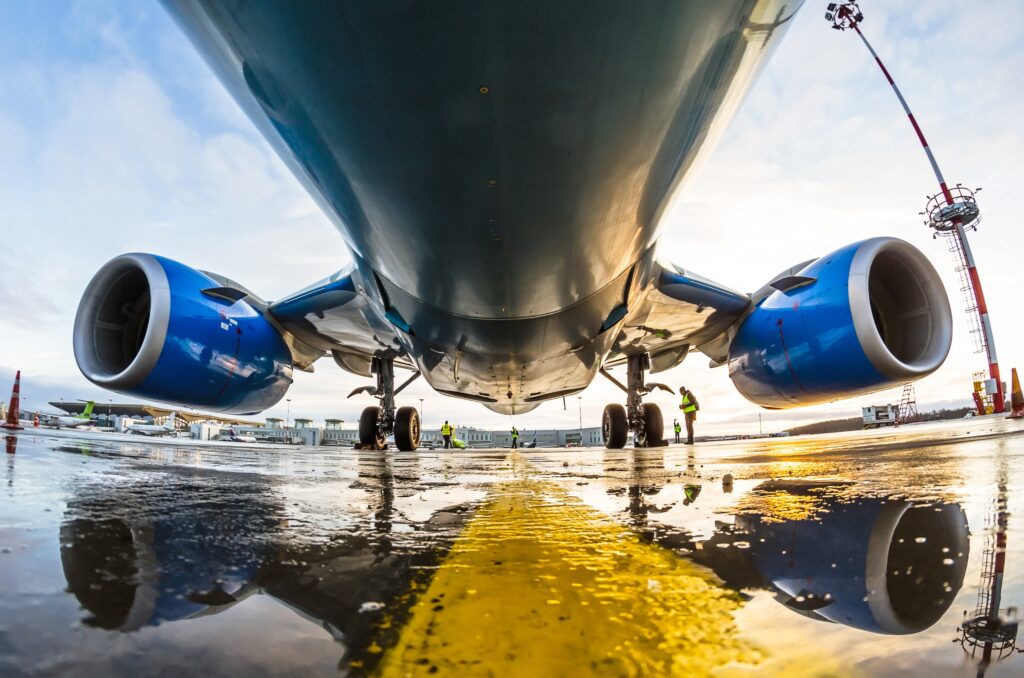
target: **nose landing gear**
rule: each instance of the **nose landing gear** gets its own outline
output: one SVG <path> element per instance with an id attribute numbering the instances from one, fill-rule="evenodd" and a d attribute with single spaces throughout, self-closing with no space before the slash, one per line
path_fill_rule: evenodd
<path id="1" fill-rule="evenodd" d="M 386 438 L 393 433 L 397 448 L 401 451 L 415 451 L 420 443 L 420 423 L 418 410 L 414 407 L 406 407 L 396 408 L 395 396 L 419 376 L 418 371 L 396 389 L 394 385 L 394 360 L 390 358 L 373 358 L 370 371 L 376 375 L 376 386 L 365 386 L 354 389 L 348 398 L 364 391 L 380 400 L 380 405 L 367 407 L 361 413 L 359 423 L 359 449 L 383 450 L 387 448 Z"/>
<path id="2" fill-rule="evenodd" d="M 664 435 L 664 423 L 660 408 L 654 403 L 642 403 L 642 397 L 657 388 L 673 393 L 668 386 L 658 383 L 645 384 L 644 371 L 650 369 L 650 360 L 646 354 L 629 356 L 627 364 L 627 386 L 623 385 L 602 368 L 601 373 L 620 388 L 627 393 L 626 407 L 616 403 L 606 405 L 602 420 L 602 434 L 606 447 L 610 449 L 622 449 L 627 441 L 629 431 L 634 431 L 634 447 L 653 447 L 667 445 Z"/>

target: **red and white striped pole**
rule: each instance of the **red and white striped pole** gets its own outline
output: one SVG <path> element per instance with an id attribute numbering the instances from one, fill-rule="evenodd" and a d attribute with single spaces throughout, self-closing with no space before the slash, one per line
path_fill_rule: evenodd
<path id="1" fill-rule="evenodd" d="M 863 17 L 856 2 L 829 3 L 826 19 L 832 22 L 833 28 L 840 30 L 853 29 L 867 48 L 892 88 L 909 120 L 926 154 L 947 205 L 954 208 L 955 199 L 944 178 L 932 151 L 921 129 L 900 90 L 873 48 L 858 27 Z M 952 221 L 965 260 L 982 332 L 982 341 L 987 357 L 990 377 L 994 380 L 996 392 L 994 396 L 993 408 L 995 413 L 1003 413 L 1005 409 L 1003 385 L 1000 376 L 993 333 L 984 294 L 974 258 L 966 234 L 962 220 L 955 217 Z"/>

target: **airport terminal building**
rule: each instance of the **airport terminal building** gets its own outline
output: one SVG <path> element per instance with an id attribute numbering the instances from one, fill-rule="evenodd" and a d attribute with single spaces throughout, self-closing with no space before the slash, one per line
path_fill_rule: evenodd
<path id="1" fill-rule="evenodd" d="M 536 447 L 599 446 L 604 445 L 600 426 L 580 429 L 520 429 L 519 446 L 525 446 L 536 441 Z M 455 437 L 464 442 L 468 448 L 510 448 L 512 444 L 511 430 L 496 431 L 473 427 L 455 426 Z M 332 420 L 328 420 L 328 426 L 323 429 L 321 444 L 330 445 L 355 445 L 358 441 L 358 432 L 353 429 L 336 428 L 329 426 Z M 439 428 L 422 430 L 421 435 L 421 445 L 425 447 L 440 447 L 444 442 Z"/>
<path id="2" fill-rule="evenodd" d="M 355 427 L 346 428 L 344 419 L 327 418 L 322 427 L 314 424 L 313 419 L 297 417 L 291 422 L 270 416 L 263 422 L 169 409 L 135 403 L 96 403 L 92 418 L 97 427 L 119 429 L 118 422 L 122 419 L 153 424 L 163 424 L 174 411 L 182 433 L 188 431 L 193 438 L 204 440 L 216 440 L 225 434 L 228 427 L 233 427 L 241 434 L 255 436 L 259 441 L 317 446 L 322 445 L 354 446 L 358 441 L 358 432 Z M 519 445 L 524 447 L 533 444 L 537 448 L 603 446 L 601 427 L 566 429 L 520 429 Z M 470 448 L 512 448 L 511 429 L 494 430 L 456 425 L 455 436 Z M 69 415 L 80 414 L 84 409 L 86 403 L 78 401 L 55 401 L 48 404 Z M 444 442 L 439 428 L 423 430 L 421 434 L 422 445 L 426 447 L 440 447 Z M 22 416 L 30 420 L 33 413 L 23 411 Z"/>

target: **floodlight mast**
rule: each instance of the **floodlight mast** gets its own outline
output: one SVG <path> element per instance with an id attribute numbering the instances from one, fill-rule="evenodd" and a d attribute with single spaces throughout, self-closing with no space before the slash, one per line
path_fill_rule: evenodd
<path id="1" fill-rule="evenodd" d="M 858 26 L 865 19 L 856 1 L 828 4 L 825 18 L 838 31 L 854 30 L 875 60 L 893 90 L 908 118 L 925 152 L 940 188 L 940 194 L 930 197 L 926 208 L 927 224 L 939 235 L 949 236 L 954 241 L 951 250 L 957 259 L 958 273 L 967 275 L 963 292 L 971 291 L 973 299 L 969 299 L 967 311 L 976 330 L 972 329 L 982 350 L 986 353 L 990 377 L 994 384 L 992 408 L 995 413 L 1002 413 L 1005 409 L 1005 396 L 1000 374 L 991 323 L 979 275 L 966 233 L 969 228 L 975 230 L 981 217 L 973 193 L 958 184 L 953 190 L 949 188 L 932 151 L 920 127 L 901 92 L 887 69 Z"/>

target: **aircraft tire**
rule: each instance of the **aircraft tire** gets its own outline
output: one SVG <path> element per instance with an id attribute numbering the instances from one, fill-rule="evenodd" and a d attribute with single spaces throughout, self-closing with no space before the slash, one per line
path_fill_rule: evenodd
<path id="1" fill-rule="evenodd" d="M 637 446 L 642 447 L 648 447 L 657 446 L 662 443 L 664 434 L 664 423 L 662 414 L 658 405 L 654 403 L 643 403 L 642 407 L 644 414 L 644 427 Z"/>
<path id="2" fill-rule="evenodd" d="M 628 422 L 625 409 L 621 404 L 613 403 L 605 407 L 602 419 L 602 436 L 607 449 L 621 449 L 625 446 L 628 435 Z"/>
<path id="3" fill-rule="evenodd" d="M 414 407 L 402 407 L 397 409 L 395 424 L 395 444 L 400 451 L 409 452 L 415 451 L 419 447 L 421 430 L 418 410 Z"/>
<path id="4" fill-rule="evenodd" d="M 359 423 L 359 438 L 361 446 L 367 449 L 383 449 L 385 441 L 378 437 L 377 424 L 380 408 L 376 406 L 365 407 L 360 416 Z"/>

